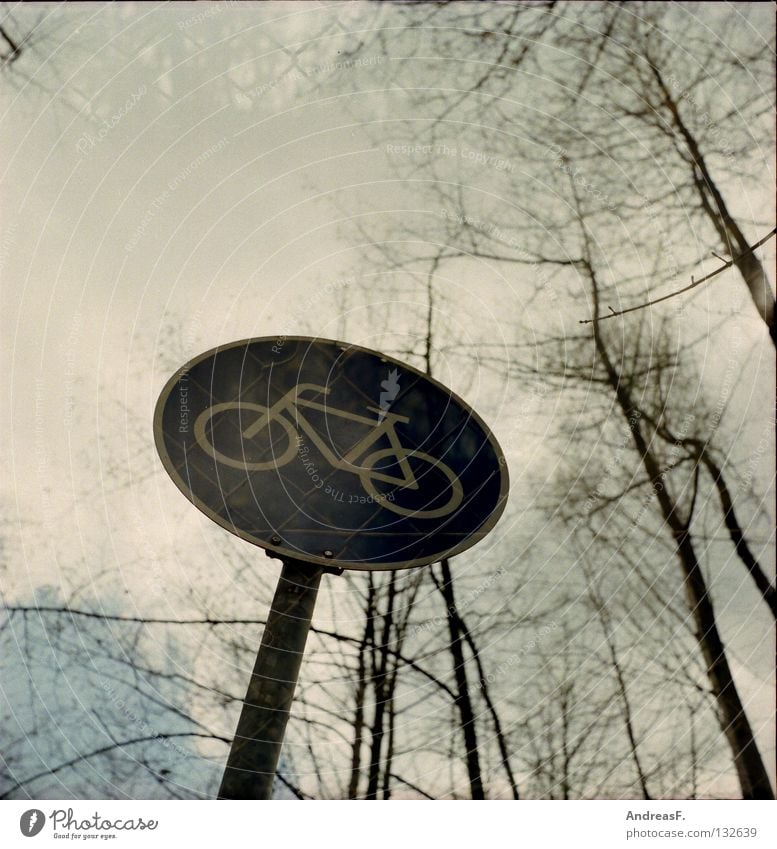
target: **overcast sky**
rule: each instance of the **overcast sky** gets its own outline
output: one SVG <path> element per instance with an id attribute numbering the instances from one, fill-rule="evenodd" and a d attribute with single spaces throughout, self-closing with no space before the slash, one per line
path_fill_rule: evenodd
<path id="1" fill-rule="evenodd" d="M 11 553 L 9 583 L 20 598 L 42 583 L 61 587 L 82 599 L 149 612 L 201 601 L 187 571 L 188 558 L 213 565 L 212 581 L 226 593 L 234 590 L 231 574 L 221 572 L 223 546 L 243 546 L 188 505 L 165 475 L 152 444 L 151 417 L 156 398 L 173 371 L 191 357 L 221 343 L 254 336 L 300 333 L 347 340 L 370 347 L 399 344 L 426 308 L 423 280 L 392 276 L 404 299 L 386 301 L 386 268 L 365 267 L 349 216 L 371 226 L 375 209 L 399 211 L 412 204 L 412 186 L 395 183 L 397 154 L 376 141 L 376 130 L 404 98 L 398 90 L 365 94 L 391 85 L 391 56 L 366 52 L 358 64 L 340 54 L 352 46 L 343 29 L 354 22 L 367 29 L 381 12 L 364 4 L 124 4 L 15 7 L 17 25 L 35 27 L 38 70 L 0 87 L 2 134 L 0 256 L 4 389 L 0 426 L 7 435 L 0 454 L 8 474 L 3 497 Z M 511 438 L 516 413 L 526 402 L 521 386 L 484 367 L 474 374 L 441 353 L 436 376 L 464 396 L 485 418 L 509 451 L 513 489 L 508 514 L 477 557 L 492 566 L 511 532 L 526 539 L 543 528 L 517 524 L 532 496 L 528 472 L 555 463 L 541 437 L 554 412 L 519 439 Z M 437 316 L 449 339 L 470 343 L 512 341 L 516 313 L 539 332 L 578 320 L 581 305 L 534 303 L 497 268 L 464 264 L 444 281 L 446 296 Z M 758 318 L 744 316 L 701 353 L 702 378 L 713 385 L 727 376 L 732 407 L 743 410 L 733 424 L 749 454 L 766 438 L 762 465 L 753 474 L 763 489 L 772 479 L 769 378 L 774 365 L 763 349 L 735 341 L 758 327 Z M 759 626 L 732 629 L 738 675 L 760 679 L 753 657 L 764 648 Z M 717 296 L 736 308 L 747 300 L 738 280 L 730 274 L 691 307 L 704 316 Z M 773 179 L 765 174 L 763 189 L 732 201 L 752 220 L 771 218 Z M 532 570 L 553 569 L 562 578 L 573 559 L 546 538 Z M 755 686 L 760 708 L 768 713 L 770 690 Z"/>

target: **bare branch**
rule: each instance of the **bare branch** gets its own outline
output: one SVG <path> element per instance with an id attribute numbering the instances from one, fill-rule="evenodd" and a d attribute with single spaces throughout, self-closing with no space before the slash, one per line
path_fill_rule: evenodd
<path id="1" fill-rule="evenodd" d="M 757 242 L 731 260 L 723 264 L 712 272 L 697 280 L 692 277 L 690 285 L 659 298 L 651 300 L 640 305 L 619 311 L 615 311 L 609 306 L 610 314 L 579 321 L 580 324 L 592 324 L 640 310 L 667 300 L 691 290 L 695 288 L 728 269 L 734 266 L 739 259 L 752 253 L 764 244 L 777 233 L 777 227 Z"/>
<path id="2" fill-rule="evenodd" d="M 104 746 L 85 754 L 80 754 L 76 757 L 60 764 L 46 769 L 15 783 L 10 789 L 0 794 L 0 798 L 9 798 L 11 794 L 25 786 L 43 777 L 49 776 L 75 765 L 85 760 L 101 755 L 118 748 L 122 748 L 140 743 L 183 737 L 192 737 L 208 739 L 216 739 L 228 744 L 232 741 L 219 736 L 194 732 L 179 732 L 144 736 Z"/>

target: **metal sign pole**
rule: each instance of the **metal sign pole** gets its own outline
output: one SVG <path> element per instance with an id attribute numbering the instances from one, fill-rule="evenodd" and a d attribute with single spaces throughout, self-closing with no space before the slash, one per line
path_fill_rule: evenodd
<path id="1" fill-rule="evenodd" d="M 273 601 L 218 795 L 219 799 L 270 799 L 284 735 L 295 690 L 319 585 L 324 569 L 294 560 L 285 560 Z"/>

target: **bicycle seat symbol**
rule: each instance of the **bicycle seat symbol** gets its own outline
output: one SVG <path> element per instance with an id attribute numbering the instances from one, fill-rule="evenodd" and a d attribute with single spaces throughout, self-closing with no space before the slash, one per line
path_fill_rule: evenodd
<path id="1" fill-rule="evenodd" d="M 357 475 L 365 492 L 377 503 L 399 515 L 430 519 L 446 516 L 458 508 L 463 499 L 463 488 L 457 476 L 449 466 L 429 454 L 403 446 L 395 427 L 397 423 L 409 424 L 410 418 L 373 407 L 365 407 L 367 411 L 378 414 L 375 419 L 301 397 L 304 392 L 328 395 L 330 388 L 304 382 L 296 386 L 270 407 L 250 402 L 226 402 L 213 405 L 202 412 L 194 422 L 194 436 L 200 447 L 217 462 L 233 468 L 252 471 L 274 470 L 289 464 L 298 452 L 301 432 L 307 436 L 331 467 Z M 343 455 L 338 455 L 303 414 L 306 408 L 371 427 L 368 433 Z M 238 427 L 242 439 L 236 449 L 241 456 L 229 456 L 216 448 L 214 434 L 228 420 Z M 393 501 L 377 488 L 378 483 L 393 485 Z M 370 450 L 383 436 L 388 440 L 389 448 Z M 401 502 L 403 495 L 414 503 L 406 507 Z M 278 425 L 281 429 L 280 447 L 277 438 Z M 270 459 L 248 459 L 253 456 L 270 457 Z"/>

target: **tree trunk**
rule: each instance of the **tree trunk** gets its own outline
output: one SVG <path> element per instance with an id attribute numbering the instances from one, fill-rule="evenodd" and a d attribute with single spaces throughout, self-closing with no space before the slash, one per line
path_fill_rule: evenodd
<path id="1" fill-rule="evenodd" d="M 758 590 L 774 616 L 777 620 L 777 591 L 771 583 L 752 552 L 742 531 L 734 509 L 733 501 L 722 471 L 712 459 L 704 452 L 700 457 L 706 465 L 718 491 L 725 524 L 737 554 L 750 574 Z M 705 450 L 702 445 L 701 451 Z"/>
<path id="2" fill-rule="evenodd" d="M 463 617 L 459 616 L 460 629 L 463 637 L 473 655 L 483 697 L 493 722 L 495 734 L 504 770 L 509 783 L 513 799 L 518 800 L 520 796 L 517 784 L 512 770 L 507 743 L 496 707 L 491 697 L 486 673 L 482 663 L 477 645 Z"/>
<path id="3" fill-rule="evenodd" d="M 615 674 L 622 705 L 624 724 L 629 742 L 630 751 L 644 799 L 648 800 L 652 798 L 649 792 L 646 778 L 639 754 L 639 749 L 634 728 L 632 709 L 625 678 L 617 652 L 615 641 L 611 631 L 609 616 L 601 599 L 591 590 L 591 596 L 599 617 L 613 670 Z"/>
<path id="4" fill-rule="evenodd" d="M 730 254 L 748 289 L 756 309 L 768 328 L 773 343 L 777 346 L 777 333 L 774 320 L 775 300 L 763 265 L 751 250 L 749 244 L 737 222 L 730 213 L 723 197 L 711 175 L 697 141 L 681 116 L 678 105 L 657 67 L 651 64 L 651 69 L 676 129 L 682 137 L 688 149 L 693 181 L 700 198 L 703 209 L 719 236 L 725 250 Z"/>
<path id="5" fill-rule="evenodd" d="M 643 435 L 629 391 L 610 359 L 598 322 L 593 322 L 595 346 L 624 417 L 629 423 L 635 445 L 655 492 L 663 518 L 675 539 L 676 551 L 682 570 L 687 601 L 695 626 L 695 635 L 705 661 L 712 691 L 717 703 L 720 725 L 731 749 L 744 799 L 774 799 L 773 791 L 730 669 L 718 629 L 712 601 L 693 544 L 689 528 L 680 518 L 676 505 L 664 487 L 659 462 Z M 595 318 L 599 317 L 598 284 L 589 256 L 585 262 L 592 286 Z"/>
<path id="6" fill-rule="evenodd" d="M 450 645 L 456 683 L 456 704 L 460 717 L 465 746 L 467 767 L 472 799 L 485 799 L 480 769 L 477 737 L 469 688 L 464 661 L 461 621 L 455 603 L 455 595 L 449 559 L 441 560 L 442 578 L 442 585 L 437 584 L 446 606 L 449 627 Z M 427 279 L 427 316 L 425 346 L 425 363 L 427 375 L 432 376 L 432 357 L 434 302 L 434 275 L 440 262 L 441 254 L 437 254 L 433 261 Z M 511 781 L 516 796 L 515 782 Z"/>
<path id="7" fill-rule="evenodd" d="M 396 573 L 392 571 L 389 583 L 389 590 L 380 643 L 377 663 L 373 665 L 373 675 L 375 694 L 375 714 L 372 727 L 372 742 L 367 792 L 365 798 L 369 800 L 377 799 L 378 788 L 380 783 L 381 752 L 384 735 L 385 716 L 387 701 L 390 697 L 387 686 L 389 646 L 394 615 L 394 606 L 396 590 Z"/>
<path id="8" fill-rule="evenodd" d="M 364 709 L 367 681 L 367 654 L 374 641 L 374 586 L 370 575 L 366 609 L 366 619 L 363 637 L 359 648 L 357 672 L 357 687 L 355 697 L 354 730 L 351 765 L 347 798 L 352 799 L 357 799 L 360 771 L 364 724 Z"/>
<path id="9" fill-rule="evenodd" d="M 485 799 L 479 760 L 479 756 L 474 714 L 470 694 L 465 665 L 461 632 L 456 606 L 449 561 L 445 559 L 441 562 L 442 580 L 440 591 L 445 601 L 449 627 L 450 649 L 454 665 L 454 674 L 456 682 L 456 705 L 460 718 L 465 747 L 467 768 L 472 799 Z"/>
<path id="10" fill-rule="evenodd" d="M 395 691 L 396 677 L 396 666 L 391 675 L 387 690 L 390 697 L 387 699 L 388 721 L 387 741 L 385 761 L 383 770 L 382 791 L 382 800 L 388 800 L 391 796 L 391 782 L 393 761 L 395 744 L 395 723 L 396 715 L 393 695 Z"/>

